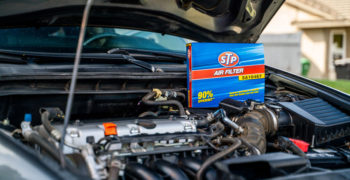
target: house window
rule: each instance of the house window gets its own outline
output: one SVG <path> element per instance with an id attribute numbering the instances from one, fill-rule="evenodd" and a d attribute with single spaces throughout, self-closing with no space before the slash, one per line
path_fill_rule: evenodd
<path id="1" fill-rule="evenodd" d="M 330 48 L 330 60 L 332 65 L 334 65 L 335 61 L 340 60 L 345 58 L 346 48 L 346 34 L 345 30 L 333 30 L 331 31 Z"/>

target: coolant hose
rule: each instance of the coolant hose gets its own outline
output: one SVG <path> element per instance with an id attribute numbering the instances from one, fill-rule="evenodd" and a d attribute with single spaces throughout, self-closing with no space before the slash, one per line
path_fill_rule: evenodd
<path id="1" fill-rule="evenodd" d="M 166 179 L 173 180 L 187 180 L 189 179 L 185 173 L 178 167 L 175 165 L 168 162 L 164 160 L 158 160 L 153 164 L 153 168 L 157 170 L 160 174 L 163 174 L 169 178 Z"/>
<path id="2" fill-rule="evenodd" d="M 61 132 L 51 125 L 50 118 L 57 115 L 58 114 L 63 114 L 63 112 L 58 108 L 42 108 L 40 109 L 41 119 L 42 123 L 45 128 L 54 139 L 58 141 L 61 140 Z"/>
<path id="3" fill-rule="evenodd" d="M 38 126 L 34 126 L 33 129 L 38 132 L 40 136 L 41 136 L 47 140 L 51 137 L 50 136 L 48 132 L 44 126 L 42 125 Z"/>
<path id="4" fill-rule="evenodd" d="M 218 160 L 226 156 L 231 153 L 235 150 L 242 144 L 240 139 L 235 138 L 223 138 L 224 141 L 230 142 L 233 144 L 227 148 L 226 149 L 211 156 L 202 164 L 199 170 L 196 175 L 196 179 L 199 180 L 201 180 L 203 175 L 203 174 L 207 168 Z"/>
<path id="5" fill-rule="evenodd" d="M 114 166 L 112 167 L 110 167 L 109 170 L 109 175 L 107 180 L 118 180 L 119 176 L 119 168 Z"/>
<path id="6" fill-rule="evenodd" d="M 151 169 L 141 164 L 137 163 L 130 163 L 126 165 L 125 170 L 125 175 L 126 175 L 134 179 L 143 180 L 162 180 L 163 178 L 158 174 Z"/>
<path id="7" fill-rule="evenodd" d="M 174 98 L 181 97 L 183 101 L 184 100 L 186 99 L 186 98 L 185 94 L 181 92 L 174 91 L 168 90 L 161 90 L 160 92 L 166 97 Z"/>
<path id="8" fill-rule="evenodd" d="M 250 151 L 251 151 L 252 155 L 259 155 L 262 153 L 258 150 L 260 149 L 258 149 L 252 145 L 247 141 L 243 138 L 240 138 L 240 139 L 242 143 L 242 145 L 246 146 Z"/>
<path id="9" fill-rule="evenodd" d="M 50 143 L 39 135 L 33 131 L 32 132 L 28 132 L 28 133 L 25 137 L 26 140 L 31 143 L 37 145 L 51 157 L 58 162 L 60 162 L 60 157 L 59 152 L 55 147 L 54 145 Z M 66 163 L 68 170 L 69 168 L 72 172 L 76 172 L 75 169 L 76 169 L 72 163 L 68 160 L 65 158 Z"/>
<path id="10" fill-rule="evenodd" d="M 215 130 L 209 135 L 211 139 L 213 139 L 218 136 L 223 132 L 224 132 L 225 128 L 225 126 L 220 122 L 218 122 L 212 125 L 215 127 Z"/>
<path id="11" fill-rule="evenodd" d="M 199 119 L 201 120 L 197 120 L 197 122 L 196 126 L 199 127 L 205 127 L 209 125 L 210 121 L 206 119 Z"/>
<path id="12" fill-rule="evenodd" d="M 39 125 L 41 126 L 37 126 L 33 127 L 34 130 L 38 132 L 40 136 L 44 138 L 46 140 L 53 144 L 57 141 L 56 140 L 52 138 L 51 137 L 47 130 L 46 129 L 43 125 Z"/>
<path id="13" fill-rule="evenodd" d="M 46 152 L 54 159 L 58 161 L 60 160 L 59 152 L 55 149 L 53 145 L 48 142 L 40 136 L 34 132 L 31 132 L 26 138 L 27 141 L 33 144 L 36 144 L 42 149 Z"/>
<path id="14" fill-rule="evenodd" d="M 185 94 L 181 92 L 177 92 L 177 96 L 182 98 L 184 101 L 186 98 Z"/>
<path id="15" fill-rule="evenodd" d="M 142 102 L 147 105 L 153 106 L 166 105 L 173 105 L 178 107 L 180 116 L 185 116 L 185 111 L 183 106 L 179 101 L 175 100 L 172 100 L 156 101 L 150 99 L 154 98 L 157 94 L 157 92 L 153 91 L 147 94 L 142 98 Z"/>

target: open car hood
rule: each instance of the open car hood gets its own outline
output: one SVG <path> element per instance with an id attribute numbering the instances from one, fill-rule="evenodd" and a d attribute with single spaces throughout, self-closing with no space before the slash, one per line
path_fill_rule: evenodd
<path id="1" fill-rule="evenodd" d="M 145 30 L 180 36 L 198 41 L 215 42 L 255 42 L 267 24 L 282 4 L 284 0 L 113 0 L 109 1 L 103 0 L 95 0 L 89 19 L 89 26 L 120 27 L 125 28 Z M 66 25 L 74 26 L 80 24 L 85 1 L 79 0 L 30 0 L 22 1 L 4 0 L 0 2 L 0 28 L 9 27 L 57 26 Z"/>

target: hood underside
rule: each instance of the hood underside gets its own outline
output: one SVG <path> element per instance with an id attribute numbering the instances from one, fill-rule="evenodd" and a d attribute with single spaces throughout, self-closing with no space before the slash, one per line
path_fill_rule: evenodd
<path id="1" fill-rule="evenodd" d="M 112 1 L 96 0 L 91 10 L 89 21 L 89 26 L 118 27 L 145 30 L 180 36 L 198 41 L 215 42 L 243 42 L 248 43 L 256 41 L 263 30 L 273 16 L 282 4 L 284 0 L 195 0 L 118 0 Z M 0 1 L 0 28 L 16 27 L 51 26 L 75 26 L 80 24 L 85 1 L 79 0 L 64 0 L 58 1 L 52 0 L 48 1 L 40 0 L 14 1 L 8 0 Z"/>

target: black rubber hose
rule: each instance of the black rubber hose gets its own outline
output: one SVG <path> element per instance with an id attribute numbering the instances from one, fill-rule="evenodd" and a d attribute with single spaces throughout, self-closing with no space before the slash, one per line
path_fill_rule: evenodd
<path id="1" fill-rule="evenodd" d="M 255 147 L 249 143 L 249 142 L 242 138 L 240 138 L 241 141 L 243 145 L 244 145 L 251 151 L 252 155 L 258 155 L 262 153 Z"/>
<path id="2" fill-rule="evenodd" d="M 50 143 L 45 140 L 40 136 L 37 134 L 33 132 L 29 134 L 26 139 L 27 139 L 27 141 L 31 143 L 36 144 L 42 149 L 46 152 L 54 159 L 58 161 L 60 160 L 60 157 L 58 152 Z"/>
<path id="3" fill-rule="evenodd" d="M 41 119 L 42 123 L 48 132 L 52 132 L 50 131 L 54 130 L 54 128 L 51 124 L 49 119 L 50 113 L 47 111 L 43 111 L 41 114 Z"/>
<path id="4" fill-rule="evenodd" d="M 26 136 L 26 140 L 31 143 L 37 145 L 51 157 L 58 162 L 60 162 L 60 157 L 59 152 L 55 147 L 54 145 L 50 143 L 46 140 L 41 137 L 41 136 L 37 134 L 33 131 L 28 135 Z M 67 160 L 66 159 L 67 168 L 68 168 L 74 172 L 75 168 L 73 164 Z"/>
<path id="5" fill-rule="evenodd" d="M 184 93 L 180 92 L 176 92 L 176 96 L 181 98 L 183 101 L 186 100 L 186 97 Z"/>
<path id="6" fill-rule="evenodd" d="M 215 130 L 210 134 L 210 138 L 212 139 L 218 136 L 223 132 L 224 132 L 225 128 L 225 126 L 220 122 L 218 122 L 214 124 L 215 128 Z"/>
<path id="7" fill-rule="evenodd" d="M 148 93 L 142 98 L 143 103 L 144 102 L 152 101 L 150 100 L 156 96 L 156 92 L 154 91 L 152 91 Z"/>
<path id="8" fill-rule="evenodd" d="M 297 146 L 290 140 L 286 137 L 280 136 L 278 138 L 279 143 L 287 149 L 293 152 L 293 153 L 298 155 L 304 158 L 307 158 L 306 154 Z"/>
<path id="9" fill-rule="evenodd" d="M 185 94 L 181 92 L 174 91 L 168 90 L 161 90 L 162 94 L 166 95 L 167 93 L 168 97 L 174 98 L 181 97 L 183 101 L 184 100 L 186 99 L 186 98 Z"/>
<path id="10" fill-rule="evenodd" d="M 119 168 L 114 166 L 113 166 L 109 168 L 109 171 L 108 180 L 118 180 L 119 176 Z"/>
<path id="11" fill-rule="evenodd" d="M 197 122 L 196 126 L 199 127 L 205 127 L 211 122 L 206 119 L 200 119 L 202 120 L 197 120 Z"/>
<path id="12" fill-rule="evenodd" d="M 50 117 L 59 113 L 63 114 L 63 112 L 58 108 L 42 108 L 40 109 L 41 119 L 42 123 L 45 128 L 54 139 L 58 141 L 61 139 L 61 133 L 56 128 L 52 126 L 50 121 Z"/>
<path id="13" fill-rule="evenodd" d="M 177 92 L 177 96 L 182 98 L 184 101 L 186 98 L 185 94 L 181 92 Z"/>
<path id="14" fill-rule="evenodd" d="M 44 139 L 48 141 L 52 144 L 54 144 L 56 141 L 52 138 L 51 137 L 49 133 L 47 132 L 46 128 L 42 125 L 38 126 L 35 126 L 33 129 L 38 132 L 40 136 L 44 138 Z"/>
<path id="15" fill-rule="evenodd" d="M 225 141 L 229 141 L 233 144 L 226 149 L 211 156 L 202 164 L 199 170 L 196 175 L 196 179 L 199 180 L 201 180 L 203 175 L 203 174 L 207 168 L 218 160 L 226 156 L 231 153 L 235 150 L 241 145 L 241 141 L 239 139 L 235 138 L 225 138 L 224 137 Z"/>
<path id="16" fill-rule="evenodd" d="M 204 133 L 208 134 L 206 135 L 211 139 L 213 139 L 218 136 L 224 132 L 225 128 L 224 124 L 220 123 L 222 122 L 218 122 L 214 124 L 213 124 L 209 127 L 210 129 L 210 134 L 207 133 L 206 132 L 206 130 L 200 129 L 198 129 L 199 132 Z"/>
<path id="17" fill-rule="evenodd" d="M 189 179 L 185 173 L 177 166 L 164 160 L 159 160 L 153 163 L 153 168 L 158 172 L 161 174 L 166 176 L 167 178 L 165 179 L 176 180 L 187 180 Z"/>
<path id="18" fill-rule="evenodd" d="M 185 116 L 185 111 L 183 106 L 179 101 L 175 100 L 156 101 L 152 100 L 150 100 L 156 96 L 156 92 L 153 91 L 147 94 L 142 98 L 142 102 L 147 105 L 155 106 L 164 105 L 173 105 L 178 107 L 180 116 Z"/>
<path id="19" fill-rule="evenodd" d="M 39 135 L 43 137 L 47 140 L 51 137 L 50 136 L 47 131 L 45 127 L 42 125 L 38 126 L 35 126 L 33 129 L 37 131 L 39 134 Z"/>
<path id="20" fill-rule="evenodd" d="M 155 172 L 151 169 L 141 164 L 137 163 L 130 163 L 126 165 L 125 171 L 125 175 L 133 179 L 142 180 L 161 180 L 163 179 L 159 174 Z"/>

